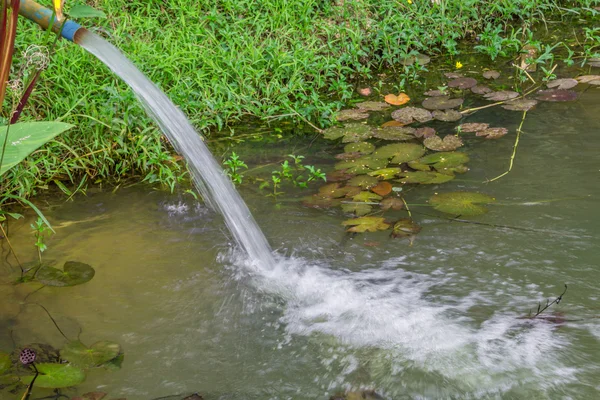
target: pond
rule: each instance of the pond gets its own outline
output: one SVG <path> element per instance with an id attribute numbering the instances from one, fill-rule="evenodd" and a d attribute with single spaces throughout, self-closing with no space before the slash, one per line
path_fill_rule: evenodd
<path id="1" fill-rule="evenodd" d="M 509 128 L 510 134 L 499 140 L 468 142 L 470 171 L 443 185 L 422 185 L 409 193 L 413 217 L 423 228 L 414 241 L 389 238 L 389 231 L 348 236 L 340 223 L 348 218 L 339 209 L 321 210 L 303 207 L 299 199 L 316 191 L 289 188 L 276 200 L 259 192 L 252 184 L 241 185 L 240 191 L 278 256 L 275 270 L 255 270 L 234 247 L 221 218 L 188 196 L 174 195 L 137 187 L 110 192 L 92 192 L 71 202 L 51 204 L 44 212 L 57 231 L 43 257 L 61 264 L 72 259 L 95 267 L 96 277 L 84 285 L 62 288 L 47 287 L 28 296 L 27 302 L 45 305 L 67 337 L 89 344 L 106 339 L 120 343 L 126 355 L 120 371 L 91 370 L 77 393 L 97 390 L 109 393 L 109 398 L 146 399 L 197 392 L 208 399 L 325 399 L 339 391 L 371 388 L 386 398 L 596 398 L 600 390 L 600 277 L 598 244 L 600 212 L 600 166 L 598 162 L 600 90 L 590 88 L 574 103 L 542 103 L 527 114 L 513 170 L 500 180 L 484 183 L 507 169 L 521 113 L 492 108 L 468 116 L 468 122 L 489 122 Z M 22 299 L 40 286 L 33 283 L 13 286 L 17 268 L 8 264 L 6 244 L 0 270 L 0 323 L 7 328 L 0 331 L 0 350 L 38 341 L 60 348 L 66 342 L 40 307 L 21 307 Z M 478 191 L 497 198 L 487 214 L 468 219 L 482 224 L 451 221 L 425 204 L 432 193 L 457 190 Z M 285 141 L 268 149 L 241 145 L 238 151 L 249 164 L 261 164 L 267 156 L 279 159 L 290 153 L 290 143 Z M 12 242 L 17 249 L 32 248 L 31 219 L 11 224 Z M 331 171 L 335 158 L 319 140 L 308 152 L 306 162 Z M 561 303 L 550 308 L 543 319 L 520 318 L 561 294 L 566 283 L 569 287 Z"/>

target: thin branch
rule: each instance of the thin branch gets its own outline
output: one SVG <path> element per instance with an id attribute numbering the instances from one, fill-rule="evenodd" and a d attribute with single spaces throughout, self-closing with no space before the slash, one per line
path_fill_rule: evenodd
<path id="1" fill-rule="evenodd" d="M 485 181 L 484 183 L 492 182 L 501 178 L 506 175 L 511 171 L 513 167 L 520 138 L 522 131 L 522 127 L 524 123 L 526 117 L 527 111 L 524 111 L 522 119 L 520 124 L 516 131 L 517 133 L 515 141 L 513 148 L 513 151 L 510 158 L 509 166 L 508 170 L 492 179 Z"/>
<path id="2" fill-rule="evenodd" d="M 542 309 L 541 304 L 542 303 L 538 303 L 538 308 L 536 314 L 530 317 L 531 319 L 535 318 L 541 314 L 551 306 L 554 304 L 559 304 L 563 297 L 567 291 L 568 287 L 566 283 L 564 286 L 565 288 L 563 292 L 555 299 L 551 302 L 547 300 L 546 304 Z M 531 315 L 531 310 L 530 313 Z"/>

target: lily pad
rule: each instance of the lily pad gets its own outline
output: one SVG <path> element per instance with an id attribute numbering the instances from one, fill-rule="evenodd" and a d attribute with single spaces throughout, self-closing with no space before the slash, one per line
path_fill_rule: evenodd
<path id="1" fill-rule="evenodd" d="M 12 364 L 11 362 L 10 355 L 6 353 L 0 352 L 0 376 L 10 368 Z"/>
<path id="2" fill-rule="evenodd" d="M 342 210 L 346 213 L 353 213 L 357 216 L 363 216 L 370 213 L 373 209 L 372 205 L 368 204 L 352 203 L 348 203 L 346 204 L 342 204 L 341 206 Z"/>
<path id="3" fill-rule="evenodd" d="M 384 159 L 386 160 L 391 158 L 391 164 L 399 164 L 415 160 L 421 157 L 425 154 L 426 150 L 424 147 L 419 144 L 413 143 L 400 143 L 396 144 L 392 144 L 383 146 L 375 150 L 373 157 Z"/>
<path id="4" fill-rule="evenodd" d="M 348 191 L 342 187 L 340 183 L 329 183 L 319 188 L 319 191 L 318 195 L 324 198 L 338 198 L 346 196 Z"/>
<path id="5" fill-rule="evenodd" d="M 444 76 L 449 79 L 454 79 L 461 78 L 464 76 L 460 73 L 456 72 L 447 72 L 443 74 L 445 75 Z"/>
<path id="6" fill-rule="evenodd" d="M 342 222 L 342 225 L 351 227 L 346 230 L 349 232 L 354 232 L 358 233 L 365 232 L 375 232 L 379 230 L 386 230 L 391 226 L 387 223 L 386 223 L 384 218 L 380 217 L 368 216 L 370 217 L 361 217 L 348 220 Z"/>
<path id="7" fill-rule="evenodd" d="M 417 121 L 423 123 L 431 120 L 432 116 L 430 112 L 426 110 L 421 108 L 411 107 L 407 107 L 394 111 L 391 115 L 392 118 L 402 123 L 407 124 Z"/>
<path id="8" fill-rule="evenodd" d="M 394 177 L 402 171 L 401 168 L 393 167 L 389 167 L 391 168 L 386 168 L 374 171 L 367 173 L 372 177 L 374 177 L 379 180 L 386 180 L 390 179 Z"/>
<path id="9" fill-rule="evenodd" d="M 371 130 L 367 125 L 358 123 L 351 123 L 341 127 L 336 127 L 330 128 L 324 131 L 324 139 L 335 140 L 341 138 L 344 143 L 357 142 L 363 141 L 371 137 Z"/>
<path id="10" fill-rule="evenodd" d="M 418 160 L 410 162 L 409 161 L 408 166 L 411 168 L 415 170 L 422 171 L 430 171 L 431 169 L 432 168 L 428 165 L 422 163 Z"/>
<path id="11" fill-rule="evenodd" d="M 452 151 L 464 145 L 462 141 L 459 137 L 449 134 L 442 139 L 437 136 L 430 137 L 424 140 L 423 144 L 428 148 L 435 151 Z"/>
<path id="12" fill-rule="evenodd" d="M 415 138 L 414 133 L 415 133 L 415 129 L 411 127 L 384 127 L 382 128 L 378 128 L 373 130 L 373 136 L 380 139 L 394 141 L 405 141 L 410 140 Z"/>
<path id="13" fill-rule="evenodd" d="M 449 109 L 451 110 L 434 110 L 432 114 L 434 118 L 435 119 L 441 121 L 448 122 L 452 122 L 460 120 L 462 118 L 462 114 L 459 112 L 455 110 Z"/>
<path id="14" fill-rule="evenodd" d="M 488 100 L 493 101 L 504 101 L 509 100 L 515 98 L 519 96 L 519 93 L 512 91 L 506 91 L 502 90 L 504 91 L 498 91 L 485 94 L 483 97 Z"/>
<path id="15" fill-rule="evenodd" d="M 495 80 L 495 79 L 499 78 L 500 74 L 498 71 L 492 70 L 490 70 L 483 72 L 483 74 L 482 74 L 485 79 L 491 79 Z"/>
<path id="16" fill-rule="evenodd" d="M 430 204 L 432 204 L 436 210 L 450 214 L 461 216 L 474 216 L 484 214 L 489 210 L 480 204 L 489 204 L 494 202 L 495 198 L 487 195 L 475 192 L 451 192 L 449 193 L 436 194 L 429 199 Z"/>
<path id="17" fill-rule="evenodd" d="M 340 199 L 336 199 L 329 197 L 323 197 L 319 195 L 315 194 L 315 195 L 304 197 L 302 200 L 302 204 L 306 207 L 312 208 L 323 209 L 340 206 L 338 205 L 342 204 Z"/>
<path id="18" fill-rule="evenodd" d="M 600 75 L 584 75 L 576 78 L 575 79 L 580 83 L 584 83 L 594 85 L 600 85 Z"/>
<path id="19" fill-rule="evenodd" d="M 501 106 L 503 108 L 507 110 L 518 111 L 527 111 L 534 107 L 538 102 L 538 101 L 531 99 L 515 99 L 517 100 L 512 100 Z"/>
<path id="20" fill-rule="evenodd" d="M 465 100 L 461 98 L 454 98 L 452 99 L 448 96 L 438 96 L 436 97 L 430 97 L 425 99 L 422 103 L 423 107 L 429 110 L 442 110 L 455 108 L 460 106 Z"/>
<path id="21" fill-rule="evenodd" d="M 355 120 L 360 120 L 365 119 L 369 117 L 369 114 L 364 112 L 363 110 L 357 109 L 344 109 L 346 110 L 341 110 L 336 113 L 336 120 L 338 121 Z"/>
<path id="22" fill-rule="evenodd" d="M 556 79 L 548 82 L 546 85 L 548 88 L 552 88 L 564 90 L 570 89 L 574 87 L 579 83 L 577 80 L 570 78 L 564 78 L 560 79 Z"/>
<path id="23" fill-rule="evenodd" d="M 379 195 L 368 191 L 363 191 L 358 194 L 352 197 L 352 200 L 356 202 L 375 202 L 380 200 L 383 198 Z"/>
<path id="24" fill-rule="evenodd" d="M 336 170 L 334 171 L 330 171 L 326 174 L 326 178 L 327 182 L 337 182 L 346 181 L 356 175 L 342 170 Z"/>
<path id="25" fill-rule="evenodd" d="M 390 105 L 383 102 L 365 101 L 366 102 L 362 102 L 355 104 L 355 107 L 359 109 L 359 110 L 372 111 L 380 111 L 386 109 L 390 107 Z"/>
<path id="26" fill-rule="evenodd" d="M 359 187 L 363 189 L 368 189 L 378 184 L 379 180 L 376 178 L 372 176 L 366 175 L 358 175 L 348 180 L 348 185 L 350 185 L 354 187 Z"/>
<path id="27" fill-rule="evenodd" d="M 399 106 L 407 103 L 410 101 L 410 97 L 404 93 L 400 93 L 399 95 L 389 94 L 387 94 L 384 98 L 385 102 L 390 104 L 393 105 Z M 386 104 L 387 108 L 388 107 L 390 106 Z"/>
<path id="28" fill-rule="evenodd" d="M 403 172 L 399 175 L 402 177 L 398 181 L 405 184 L 439 184 L 447 182 L 454 179 L 454 175 L 443 174 L 438 172 L 430 171 L 414 171 L 412 172 Z"/>
<path id="29" fill-rule="evenodd" d="M 418 138 L 427 138 L 433 136 L 435 136 L 436 132 L 434 128 L 428 127 L 423 127 L 416 129 L 414 135 Z"/>
<path id="30" fill-rule="evenodd" d="M 380 169 L 386 167 L 388 163 L 387 159 L 383 159 L 375 154 L 377 151 L 374 154 L 366 156 L 361 157 L 355 160 L 345 161 L 335 164 L 335 169 L 340 170 L 345 170 L 350 173 L 357 174 L 364 174 L 371 171 Z"/>
<path id="31" fill-rule="evenodd" d="M 410 66 L 414 64 L 416 61 L 419 65 L 423 66 L 428 64 L 431 60 L 429 56 L 423 54 L 419 54 L 406 57 L 400 61 L 401 64 L 405 66 Z"/>
<path id="32" fill-rule="evenodd" d="M 345 152 L 347 153 L 342 153 L 335 155 L 335 158 L 339 160 L 349 161 L 350 160 L 354 160 L 364 155 L 365 154 L 363 154 L 359 152 Z"/>
<path id="33" fill-rule="evenodd" d="M 462 78 L 457 78 L 449 82 L 448 82 L 447 86 L 451 88 L 461 89 L 462 90 L 471 88 L 477 85 L 477 80 L 473 78 L 467 77 L 460 77 Z"/>
<path id="34" fill-rule="evenodd" d="M 461 165 L 466 164 L 469 160 L 468 154 L 461 152 L 439 152 L 437 153 L 430 154 L 418 160 L 422 164 L 432 165 L 435 169 L 441 172 L 449 168 L 457 167 Z"/>
<path id="35" fill-rule="evenodd" d="M 497 139 L 504 136 L 509 132 L 506 128 L 498 127 L 496 128 L 489 128 L 485 130 L 476 133 L 476 137 L 477 136 L 485 137 L 487 139 Z"/>
<path id="36" fill-rule="evenodd" d="M 431 89 L 433 90 L 429 90 L 424 93 L 425 96 L 433 97 L 442 96 L 446 95 L 446 93 L 447 92 L 436 89 Z"/>
<path id="37" fill-rule="evenodd" d="M 392 127 L 401 127 L 406 125 L 406 124 L 399 121 L 393 120 L 385 122 L 381 126 L 381 128 Z"/>
<path id="38" fill-rule="evenodd" d="M 490 93 L 494 92 L 493 91 L 493 90 L 487 86 L 483 85 L 477 85 L 473 87 L 472 86 L 471 90 L 474 94 L 478 94 L 482 95 Z"/>
<path id="39" fill-rule="evenodd" d="M 412 220 L 412 218 L 403 218 L 394 223 L 391 236 L 394 238 L 410 238 L 415 236 L 421 231 L 421 227 Z"/>
<path id="40" fill-rule="evenodd" d="M 366 142 L 359 142 L 355 143 L 351 143 L 347 145 L 344 147 L 344 151 L 349 153 L 356 152 L 364 154 L 368 154 L 372 153 L 375 149 L 375 147 L 373 144 Z"/>
<path id="41" fill-rule="evenodd" d="M 538 92 L 536 98 L 541 101 L 556 102 L 563 102 L 572 101 L 576 100 L 578 96 L 576 92 L 571 90 L 551 89 L 543 90 Z"/>
<path id="42" fill-rule="evenodd" d="M 60 352 L 61 358 L 69 361 L 72 365 L 86 369 L 92 368 L 103 364 L 113 359 L 119 355 L 121 349 L 119 344 L 108 341 L 103 341 L 97 342 L 88 347 L 79 341 L 70 341 Z"/>
<path id="43" fill-rule="evenodd" d="M 385 196 L 390 193 L 391 193 L 392 189 L 392 185 L 390 183 L 383 181 L 381 181 L 375 186 L 370 189 L 373 192 L 381 196 Z"/>
<path id="44" fill-rule="evenodd" d="M 457 130 L 463 133 L 471 133 L 481 131 L 487 129 L 490 125 L 486 123 L 465 123 L 465 124 L 458 125 Z"/>
<path id="45" fill-rule="evenodd" d="M 81 384 L 85 379 L 85 374 L 83 370 L 70 364 L 40 363 L 35 365 L 40 374 L 35 381 L 34 387 L 55 389 L 75 386 Z M 25 384 L 29 384 L 32 380 L 34 376 L 25 376 L 20 379 Z"/>
<path id="46" fill-rule="evenodd" d="M 392 209 L 393 210 L 401 210 L 404 208 L 404 204 L 402 200 L 400 198 L 394 197 L 390 197 L 383 199 L 380 203 L 380 207 L 385 211 Z"/>
<path id="47" fill-rule="evenodd" d="M 48 286 L 56 286 L 58 287 L 80 285 L 89 281 L 95 276 L 95 270 L 90 265 L 79 262 L 69 261 L 65 263 L 62 271 L 53 267 L 43 266 L 38 270 L 36 277 L 38 281 Z"/>

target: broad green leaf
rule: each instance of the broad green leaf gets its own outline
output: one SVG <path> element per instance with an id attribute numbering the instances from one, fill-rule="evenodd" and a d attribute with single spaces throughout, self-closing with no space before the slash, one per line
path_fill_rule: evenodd
<path id="1" fill-rule="evenodd" d="M 367 142 L 359 142 L 355 143 L 351 143 L 345 146 L 344 148 L 344 152 L 349 153 L 357 152 L 365 154 L 369 154 L 373 152 L 375 148 L 376 147 L 372 144 Z"/>
<path id="2" fill-rule="evenodd" d="M 354 186 L 359 187 L 364 189 L 368 189 L 378 184 L 378 179 L 372 176 L 368 176 L 372 174 L 370 172 L 369 175 L 358 175 L 350 179 L 347 184 L 351 186 Z"/>
<path id="3" fill-rule="evenodd" d="M 427 150 L 419 144 L 413 143 L 398 143 L 383 146 L 375 150 L 371 157 L 386 159 L 391 158 L 391 163 L 395 164 L 399 164 L 416 160 L 424 155 Z"/>
<path id="4" fill-rule="evenodd" d="M 87 282 L 93 278 L 95 274 L 95 270 L 90 266 L 79 262 L 69 261 L 65 263 L 62 271 L 52 267 L 46 266 L 42 266 L 39 270 L 36 276 L 38 281 L 48 286 L 72 286 L 82 284 Z"/>
<path id="5" fill-rule="evenodd" d="M 11 364 L 10 356 L 9 354 L 0 352 L 0 375 L 7 371 L 11 366 L 12 362 Z"/>
<path id="6" fill-rule="evenodd" d="M 372 208 L 372 206 L 368 204 L 354 203 L 348 203 L 346 204 L 342 204 L 341 208 L 344 212 L 349 213 L 354 213 L 358 216 L 363 216 L 371 212 Z"/>
<path id="7" fill-rule="evenodd" d="M 458 152 L 438 152 L 426 156 L 418 160 L 419 163 L 424 164 L 430 164 L 437 170 L 441 172 L 450 168 L 457 167 L 466 163 L 470 160 L 466 153 Z"/>
<path id="8" fill-rule="evenodd" d="M 120 346 L 116 343 L 108 341 L 100 341 L 90 346 L 89 348 L 79 341 L 71 341 L 60 352 L 61 358 L 65 359 L 74 365 L 85 369 L 92 368 L 103 364 L 113 359 L 119 355 L 120 351 Z"/>
<path id="9" fill-rule="evenodd" d="M 384 230 L 388 229 L 390 225 L 385 222 L 384 218 L 380 217 L 375 217 L 372 216 L 368 217 L 361 217 L 348 220 L 342 222 L 342 225 L 351 227 L 346 230 L 349 232 L 354 232 L 358 233 L 365 232 L 375 232 L 379 230 Z"/>
<path id="10" fill-rule="evenodd" d="M 324 131 L 324 138 L 327 139 L 333 140 L 343 137 L 342 142 L 345 143 L 361 142 L 371 137 L 372 135 L 370 127 L 364 124 L 356 123 L 351 123 L 341 127 L 336 127 L 330 128 Z"/>
<path id="11" fill-rule="evenodd" d="M 58 122 L 24 122 L 10 125 L 6 147 L 3 160 L 0 169 L 0 176 L 19 163 L 37 149 L 61 133 L 73 127 L 74 125 Z M 0 142 L 4 142 L 8 126 L 0 126 Z"/>
<path id="12" fill-rule="evenodd" d="M 355 160 L 345 161 L 335 164 L 335 170 L 345 170 L 350 173 L 357 174 L 363 174 L 386 167 L 388 163 L 387 159 L 381 158 L 376 158 L 371 155 L 361 157 Z"/>
<path id="13" fill-rule="evenodd" d="M 487 204 L 495 202 L 495 198 L 487 195 L 475 192 L 451 192 L 449 193 L 436 194 L 429 199 L 430 204 L 432 204 L 436 210 L 455 215 L 464 216 L 474 216 L 483 214 L 487 212 L 487 209 L 480 204 Z"/>
<path id="14" fill-rule="evenodd" d="M 395 167 L 389 167 L 391 168 L 378 169 L 380 170 L 373 171 L 368 173 L 369 176 L 375 177 L 379 179 L 386 180 L 390 179 L 402 172 L 401 168 Z"/>
<path id="15" fill-rule="evenodd" d="M 102 11 L 94 8 L 90 6 L 83 4 L 74 4 L 71 8 L 68 14 L 70 18 L 78 19 L 79 18 L 106 18 L 106 14 Z"/>
<path id="16" fill-rule="evenodd" d="M 353 197 L 353 201 L 358 202 L 373 202 L 378 201 L 382 199 L 382 196 L 380 196 L 374 193 L 367 191 L 363 191 Z"/>
<path id="17" fill-rule="evenodd" d="M 121 369 L 123 361 L 124 361 L 124 353 L 120 353 L 118 356 L 108 362 L 103 364 L 102 367 L 107 369 L 111 371 L 115 371 Z"/>
<path id="18" fill-rule="evenodd" d="M 397 180 L 402 183 L 421 184 L 439 184 L 447 182 L 455 178 L 453 175 L 442 174 L 437 172 L 431 171 L 415 171 L 411 172 L 404 172 L 400 173 L 401 179 Z"/>
<path id="19" fill-rule="evenodd" d="M 70 364 L 41 363 L 35 365 L 40 373 L 34 384 L 35 387 L 56 389 L 59 388 L 64 388 L 78 385 L 85 380 L 85 374 L 83 370 Z M 22 378 L 22 383 L 29 384 L 32 380 L 34 376 L 26 376 Z"/>

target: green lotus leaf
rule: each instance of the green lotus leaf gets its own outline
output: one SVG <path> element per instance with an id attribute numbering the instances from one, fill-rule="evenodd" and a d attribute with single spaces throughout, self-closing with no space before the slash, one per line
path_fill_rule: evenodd
<path id="1" fill-rule="evenodd" d="M 378 128 L 373 131 L 373 136 L 380 139 L 394 141 L 406 141 L 411 140 L 415 138 L 415 128 L 409 127 L 402 127 L 388 126 L 386 127 Z"/>
<path id="2" fill-rule="evenodd" d="M 420 160 L 416 160 L 416 161 L 409 162 L 408 165 L 411 168 L 415 170 L 422 171 L 430 171 L 431 169 L 431 167 L 429 165 L 421 163 Z"/>
<path id="3" fill-rule="evenodd" d="M 65 286 L 72 286 L 85 283 L 91 280 L 95 274 L 95 270 L 87 264 L 71 261 L 65 263 L 62 271 L 52 267 L 46 266 L 42 266 L 37 273 L 36 278 L 38 281 L 48 286 L 56 286 L 60 287 Z"/>
<path id="4" fill-rule="evenodd" d="M 381 180 L 386 180 L 391 179 L 396 176 L 401 172 L 402 172 L 401 168 L 393 167 L 389 167 L 391 168 L 378 169 L 380 170 L 373 171 L 368 173 L 369 176 L 375 177 Z"/>
<path id="5" fill-rule="evenodd" d="M 368 189 L 378 184 L 378 179 L 372 176 L 366 175 L 359 175 L 350 179 L 347 184 L 352 186 L 356 186 L 364 189 Z"/>
<path id="6" fill-rule="evenodd" d="M 353 213 L 357 216 L 363 216 L 371 212 L 373 207 L 372 206 L 368 204 L 352 203 L 348 203 L 346 204 L 342 204 L 341 208 L 344 212 L 349 213 Z"/>
<path id="7" fill-rule="evenodd" d="M 363 191 L 353 197 L 353 201 L 358 202 L 373 202 L 378 201 L 382 199 L 382 196 L 376 194 L 368 191 Z"/>
<path id="8" fill-rule="evenodd" d="M 489 204 L 494 202 L 495 198 L 487 195 L 475 192 L 451 192 L 449 193 L 436 194 L 429 199 L 430 204 L 432 204 L 436 210 L 450 214 L 462 216 L 474 216 L 483 214 L 487 212 L 487 209 L 480 204 Z"/>
<path id="9" fill-rule="evenodd" d="M 372 154 L 368 156 L 364 156 L 354 160 L 345 161 L 335 164 L 335 170 L 345 170 L 350 173 L 357 174 L 364 174 L 368 172 L 386 167 L 388 163 L 387 159 L 373 157 Z"/>
<path id="10" fill-rule="evenodd" d="M 392 231 L 392 238 L 398 238 L 411 237 L 417 234 L 421 231 L 421 227 L 417 224 L 410 218 L 402 218 L 396 222 L 393 226 Z"/>
<path id="11" fill-rule="evenodd" d="M 409 162 L 418 159 L 424 155 L 427 150 L 419 144 L 413 143 L 399 143 L 397 144 L 392 144 L 383 146 L 375 150 L 375 152 L 371 155 L 376 158 L 389 159 L 391 158 L 391 163 L 398 164 Z"/>
<path id="12" fill-rule="evenodd" d="M 385 222 L 384 218 L 380 217 L 368 216 L 361 217 L 348 220 L 342 222 L 342 225 L 351 227 L 346 230 L 349 232 L 361 233 L 362 232 L 375 232 L 379 230 L 386 230 L 391 226 Z"/>
<path id="13" fill-rule="evenodd" d="M 10 359 L 10 355 L 6 353 L 0 352 L 0 375 L 7 371 L 11 366 L 12 364 Z"/>
<path id="14" fill-rule="evenodd" d="M 70 364 L 44 363 L 36 364 L 39 375 L 35 381 L 34 386 L 35 387 L 57 389 L 75 386 L 81 384 L 85 379 L 85 374 L 83 370 Z M 21 378 L 21 381 L 25 384 L 29 384 L 32 380 L 34 376 L 26 376 Z"/>
<path id="15" fill-rule="evenodd" d="M 439 184 L 447 182 L 455 178 L 453 175 L 443 174 L 437 172 L 431 171 L 415 171 L 413 172 L 404 172 L 400 174 L 401 178 L 398 181 L 405 184 L 409 183 L 414 184 Z"/>
<path id="16" fill-rule="evenodd" d="M 369 154 L 373 152 L 375 150 L 375 146 L 373 144 L 366 142 L 358 142 L 356 143 L 351 143 L 345 146 L 344 148 L 344 152 L 348 153 L 352 153 L 357 152 L 364 154 Z"/>
<path id="17" fill-rule="evenodd" d="M 466 163 L 470 160 L 467 154 L 462 152 L 439 152 L 430 154 L 418 160 L 419 163 L 424 164 L 431 164 L 434 168 L 440 172 L 443 172 L 451 168 L 457 167 Z"/>
<path id="18" fill-rule="evenodd" d="M 71 341 L 60 352 L 61 358 L 67 360 L 73 365 L 86 369 L 98 366 L 113 359 L 119 355 L 121 349 L 119 344 L 108 341 L 100 341 L 88 347 L 79 341 Z"/>

